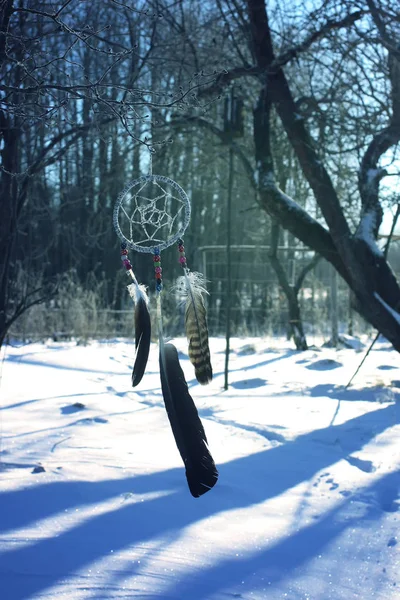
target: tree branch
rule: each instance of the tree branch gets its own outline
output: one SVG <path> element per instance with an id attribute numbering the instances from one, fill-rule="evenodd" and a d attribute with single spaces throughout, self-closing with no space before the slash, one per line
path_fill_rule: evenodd
<path id="1" fill-rule="evenodd" d="M 237 157 L 241 160 L 252 187 L 256 190 L 258 189 L 254 174 L 254 168 L 241 147 L 234 141 L 229 139 L 225 133 L 211 122 L 201 117 L 195 116 L 189 116 L 180 118 L 173 117 L 166 125 L 178 128 L 182 128 L 186 125 L 196 125 L 213 133 L 223 144 L 229 144 L 232 148 Z"/>
<path id="2" fill-rule="evenodd" d="M 269 73 L 281 68 L 287 64 L 301 53 L 309 50 L 312 45 L 331 31 L 339 29 L 348 28 L 363 17 L 366 11 L 359 10 L 345 16 L 343 19 L 336 21 L 329 19 L 323 24 L 321 28 L 313 31 L 300 43 L 287 50 L 274 59 L 271 63 L 268 70 Z"/>
<path id="3" fill-rule="evenodd" d="M 315 268 L 322 257 L 316 253 L 313 258 L 306 264 L 300 272 L 296 280 L 295 286 L 294 287 L 296 295 L 300 290 L 308 273 L 312 271 Z"/>
<path id="4" fill-rule="evenodd" d="M 298 114 L 294 100 L 285 75 L 281 67 L 270 75 L 269 68 L 275 59 L 270 29 L 264 0 L 247 0 L 252 31 L 253 42 L 257 59 L 258 67 L 265 68 L 266 74 L 265 88 L 268 92 L 270 100 L 274 105 L 301 166 L 304 175 L 313 191 L 317 202 L 327 223 L 332 240 L 342 260 L 335 265 L 346 280 L 350 272 L 353 280 L 362 286 L 364 282 L 360 280 L 359 265 L 353 252 L 350 230 L 331 179 L 326 169 L 314 148 L 314 144 L 305 126 L 303 118 Z M 257 167 L 262 169 L 261 177 L 266 183 L 266 191 L 273 191 L 273 199 L 279 199 L 274 180 L 267 171 L 267 164 L 257 163 Z M 255 131 L 261 128 L 258 144 L 261 152 L 264 142 L 259 141 L 269 135 L 264 120 L 260 119 Z M 320 249 L 314 248 L 320 254 Z M 343 269 L 345 261 L 347 268 Z M 300 238 L 304 241 L 304 235 Z"/>
<path id="5" fill-rule="evenodd" d="M 379 198 L 379 188 L 381 179 L 387 175 L 387 171 L 378 165 L 381 156 L 400 141 L 400 123 L 394 122 L 373 137 L 363 157 L 359 171 L 359 191 L 363 207 L 363 211 L 358 229 L 359 232 L 364 232 L 368 228 L 372 240 L 377 238 L 379 228 L 382 222 L 383 212 Z M 367 228 L 368 221 L 371 223 Z"/>
<path id="6" fill-rule="evenodd" d="M 373 0 L 366 0 L 371 15 L 380 35 L 382 44 L 386 47 L 387 50 L 397 58 L 397 60 L 400 60 L 400 49 L 398 45 L 395 41 L 391 39 L 387 33 L 385 24 L 381 18 L 379 11 Z"/>
<path id="7" fill-rule="evenodd" d="M 5 60 L 6 54 L 7 34 L 10 20 L 13 10 L 13 0 L 0 0 L 0 67 Z"/>
<path id="8" fill-rule="evenodd" d="M 360 10 L 349 14 L 339 21 L 335 21 L 330 19 L 319 29 L 312 32 L 301 42 L 286 50 L 278 56 L 273 58 L 268 65 L 259 66 L 261 65 L 252 66 L 248 64 L 225 71 L 218 75 L 213 84 L 201 92 L 202 96 L 219 94 L 233 82 L 245 76 L 250 76 L 259 78 L 268 74 L 273 74 L 278 70 L 285 66 L 300 54 L 308 50 L 317 41 L 333 30 L 347 28 L 363 17 L 365 11 Z"/>

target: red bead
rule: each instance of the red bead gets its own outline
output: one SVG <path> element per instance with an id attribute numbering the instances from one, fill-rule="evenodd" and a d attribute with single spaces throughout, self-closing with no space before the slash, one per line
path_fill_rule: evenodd
<path id="1" fill-rule="evenodd" d="M 154 262 L 159 262 L 161 259 L 160 255 L 155 255 L 153 258 Z"/>
<path id="2" fill-rule="evenodd" d="M 179 253 L 180 252 L 184 252 L 184 247 L 185 246 L 182 245 L 178 246 Z"/>
<path id="3" fill-rule="evenodd" d="M 121 251 L 121 255 L 128 255 L 128 250 L 126 249 L 122 249 Z"/>

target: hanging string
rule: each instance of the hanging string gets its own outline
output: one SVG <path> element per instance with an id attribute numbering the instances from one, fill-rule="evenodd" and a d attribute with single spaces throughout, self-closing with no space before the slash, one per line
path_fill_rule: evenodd
<path id="1" fill-rule="evenodd" d="M 154 250 L 154 255 L 153 259 L 154 263 L 154 267 L 156 283 L 156 291 L 158 295 L 162 290 L 162 273 L 161 260 L 160 251 L 159 247 L 155 247 Z"/>
<path id="2" fill-rule="evenodd" d="M 152 176 L 152 168 L 153 152 L 153 148 L 151 147 L 149 147 L 149 170 L 148 175 L 151 176 Z"/>
<path id="3" fill-rule="evenodd" d="M 122 242 L 120 248 L 121 246 L 121 252 L 120 252 L 122 264 L 124 268 L 125 268 L 127 273 L 132 279 L 135 284 L 138 285 L 138 284 L 137 280 L 133 271 L 133 268 L 128 257 L 128 250 L 126 242 Z"/>
<path id="4" fill-rule="evenodd" d="M 162 275 L 161 258 L 160 251 L 159 247 L 155 247 L 154 250 L 153 263 L 154 261 L 154 269 L 156 284 L 156 304 L 157 316 L 158 330 L 160 342 L 160 344 L 163 340 L 163 330 L 162 317 L 161 296 L 161 292 L 163 287 L 162 280 Z"/>
<path id="5" fill-rule="evenodd" d="M 177 240 L 179 255 L 179 262 L 182 267 L 185 270 L 183 271 L 187 270 L 187 263 L 185 254 L 184 243 L 182 237 Z"/>

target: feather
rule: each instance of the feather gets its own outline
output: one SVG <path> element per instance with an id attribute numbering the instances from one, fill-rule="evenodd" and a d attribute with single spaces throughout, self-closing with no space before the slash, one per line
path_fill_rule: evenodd
<path id="1" fill-rule="evenodd" d="M 218 472 L 208 448 L 206 435 L 193 400 L 189 393 L 188 387 L 180 364 L 176 347 L 170 343 L 164 344 L 161 337 L 160 342 L 160 368 L 162 391 L 167 412 L 175 440 L 177 446 L 185 466 L 188 485 L 192 496 L 198 497 L 204 494 L 214 486 L 218 479 Z"/>
<path id="2" fill-rule="evenodd" d="M 208 293 L 205 287 L 205 283 L 204 276 L 199 273 L 192 273 L 185 269 L 185 275 L 179 278 L 176 286 L 186 299 L 185 314 L 185 323 L 186 335 L 189 341 L 189 358 L 195 369 L 195 374 L 197 379 L 200 384 L 205 385 L 211 381 L 213 376 L 211 363 L 208 336 L 208 330 L 206 314 L 206 309 L 203 296 Z"/>
<path id="3" fill-rule="evenodd" d="M 136 281 L 128 286 L 128 290 L 135 304 L 135 313 L 134 317 L 135 323 L 135 344 L 136 350 L 135 361 L 132 374 L 132 386 L 135 387 L 139 384 L 144 374 L 147 364 L 150 346 L 151 332 L 151 326 L 150 315 L 148 309 L 148 298 L 145 287 L 138 284 Z"/>

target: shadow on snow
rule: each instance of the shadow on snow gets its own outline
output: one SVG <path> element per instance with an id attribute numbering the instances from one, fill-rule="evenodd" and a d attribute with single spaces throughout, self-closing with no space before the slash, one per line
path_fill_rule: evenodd
<path id="1" fill-rule="evenodd" d="M 279 495 L 302 482 L 310 480 L 316 473 L 341 459 L 332 440 L 346 434 L 346 452 L 356 452 L 373 437 L 399 422 L 396 406 L 392 404 L 350 420 L 343 424 L 316 430 L 298 437 L 293 441 L 220 465 L 220 481 L 210 493 L 198 500 L 192 500 L 187 489 L 183 468 L 125 478 L 92 482 L 79 481 L 46 483 L 15 491 L 3 492 L 0 496 L 0 513 L 3 517 L 0 528 L 4 532 L 26 527 L 58 514 L 115 499 L 115 504 L 107 512 L 90 517 L 54 537 L 37 540 L 26 547 L 4 551 L 0 555 L 1 570 L 9 579 L 7 600 L 22 600 L 62 581 L 71 574 L 95 561 L 132 545 L 164 536 L 176 539 L 184 528 L 218 513 L 252 506 Z M 303 562 L 309 560 L 345 528 L 352 527 L 353 519 L 337 522 L 334 517 L 340 509 L 335 509 L 318 522 L 279 542 L 274 546 L 239 561 L 236 557 L 183 577 L 179 584 L 179 598 L 194 597 L 191 593 L 203 580 L 195 600 L 206 600 L 214 592 L 226 586 L 231 574 L 254 572 L 257 563 L 277 565 L 284 561 L 286 574 Z M 120 502 L 125 494 L 144 494 L 158 491 L 163 496 L 135 503 Z M 330 446 L 323 452 L 317 452 L 315 438 Z M 363 430 L 364 436 L 347 436 L 349 429 Z M 387 476 L 395 479 L 391 489 L 399 484 L 399 473 Z M 273 572 L 271 576 L 277 582 L 285 573 Z M 140 565 L 132 565 L 130 576 Z M 382 514 L 376 505 L 374 514 Z"/>

